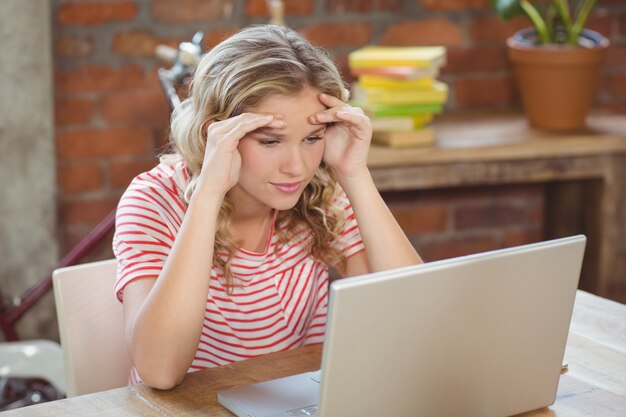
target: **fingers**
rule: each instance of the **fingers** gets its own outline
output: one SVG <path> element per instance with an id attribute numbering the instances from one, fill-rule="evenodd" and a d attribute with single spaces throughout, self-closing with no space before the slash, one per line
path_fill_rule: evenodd
<path id="1" fill-rule="evenodd" d="M 365 114 L 352 111 L 342 111 L 344 110 L 336 112 L 336 117 L 346 124 L 354 139 L 369 141 L 371 140 L 372 132 L 371 120 Z"/>
<path id="2" fill-rule="evenodd" d="M 219 142 L 231 140 L 237 142 L 247 134 L 262 127 L 281 128 L 287 126 L 282 115 L 249 113 L 242 113 L 242 114 L 225 120 L 211 123 L 207 129 L 207 137 Z"/>
<path id="3" fill-rule="evenodd" d="M 320 101 L 329 106 L 334 103 L 332 107 L 309 117 L 309 121 L 314 124 L 319 124 L 339 122 L 345 121 L 355 123 L 367 121 L 369 124 L 369 118 L 364 114 L 363 110 L 357 107 L 353 107 L 334 97 L 322 94 L 320 96 Z M 343 114 L 343 116 L 339 116 L 339 112 Z M 350 117 L 351 114 L 356 116 L 354 117 Z"/>
<path id="4" fill-rule="evenodd" d="M 227 133 L 241 139 L 247 134 L 262 127 L 281 128 L 286 125 L 284 121 L 271 114 L 244 113 L 231 119 L 235 125 Z M 233 120 L 238 119 L 240 120 Z"/>
<path id="5" fill-rule="evenodd" d="M 328 107 L 335 107 L 345 105 L 346 103 L 342 100 L 336 97 L 327 94 L 321 93 L 319 97 L 320 102 Z"/>
<path id="6" fill-rule="evenodd" d="M 346 121 L 358 128 L 361 128 L 361 130 L 366 130 L 370 128 L 371 122 L 369 118 L 364 113 L 361 109 L 353 108 L 349 110 L 340 110 L 335 113 L 335 117 L 342 121 Z"/>

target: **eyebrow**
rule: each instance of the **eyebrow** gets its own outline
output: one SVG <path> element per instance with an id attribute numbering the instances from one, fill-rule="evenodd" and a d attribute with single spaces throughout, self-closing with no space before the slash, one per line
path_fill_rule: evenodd
<path id="1" fill-rule="evenodd" d="M 278 133 L 277 134 L 275 129 L 264 127 L 252 131 L 255 133 L 265 134 L 268 135 L 281 138 L 285 136 L 285 135 Z M 323 126 L 306 135 L 305 137 L 309 137 L 313 135 L 318 134 L 325 130 L 327 126 Z"/>

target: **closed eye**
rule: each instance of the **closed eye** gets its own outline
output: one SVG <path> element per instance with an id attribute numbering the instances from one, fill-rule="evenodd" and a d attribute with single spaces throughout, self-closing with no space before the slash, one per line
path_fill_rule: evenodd
<path id="1" fill-rule="evenodd" d="M 280 141 L 276 139 L 259 139 L 258 141 L 261 145 L 268 146 L 272 146 L 277 144 L 281 142 Z"/>

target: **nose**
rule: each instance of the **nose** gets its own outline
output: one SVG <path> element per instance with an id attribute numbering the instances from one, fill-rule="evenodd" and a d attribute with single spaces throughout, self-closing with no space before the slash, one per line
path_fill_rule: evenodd
<path id="1" fill-rule="evenodd" d="M 301 147 L 301 146 L 297 145 L 288 147 L 282 157 L 279 169 L 281 173 L 294 177 L 299 177 L 306 173 L 307 166 L 305 156 Z"/>

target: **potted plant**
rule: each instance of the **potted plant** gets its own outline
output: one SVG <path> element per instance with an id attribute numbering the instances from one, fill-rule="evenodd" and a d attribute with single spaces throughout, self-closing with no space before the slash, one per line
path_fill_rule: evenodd
<path id="1" fill-rule="evenodd" d="M 595 94 L 599 72 L 609 41 L 599 33 L 585 28 L 586 22 L 595 4 L 595 0 L 580 0 L 576 1 L 562 0 L 490 0 L 500 18 L 506 20 L 519 15 L 526 15 L 532 23 L 532 27 L 519 31 L 507 40 L 507 52 L 514 69 L 524 108 L 530 124 L 536 127 L 555 130 L 570 130 L 584 127 L 587 114 Z"/>

